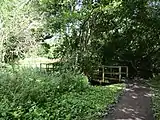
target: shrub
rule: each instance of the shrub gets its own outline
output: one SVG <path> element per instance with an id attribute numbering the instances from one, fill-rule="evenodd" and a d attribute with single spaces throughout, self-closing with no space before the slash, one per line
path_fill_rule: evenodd
<path id="1" fill-rule="evenodd" d="M 1 68 L 0 77 L 0 118 L 6 120 L 14 119 L 33 120 L 47 120 L 51 119 L 58 120 L 68 120 L 73 119 L 78 120 L 87 119 L 91 119 L 95 118 L 98 114 L 97 113 L 104 111 L 108 105 L 114 102 L 116 96 L 118 91 L 122 91 L 123 85 L 117 85 L 108 87 L 104 87 L 88 86 L 87 78 L 79 74 L 75 74 L 70 72 L 64 73 L 60 75 L 56 74 L 47 75 L 39 72 L 38 70 L 21 68 L 22 69 L 13 69 L 16 71 L 8 70 L 2 70 Z"/>

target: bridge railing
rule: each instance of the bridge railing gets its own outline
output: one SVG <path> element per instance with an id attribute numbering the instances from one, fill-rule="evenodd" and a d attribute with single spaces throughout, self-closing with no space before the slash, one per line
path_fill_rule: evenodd
<path id="1" fill-rule="evenodd" d="M 91 71 L 93 71 L 91 77 L 92 75 L 92 79 L 93 79 L 100 82 L 113 81 L 122 81 L 122 78 L 128 78 L 128 66 L 106 66 L 102 65 L 102 66 L 95 67 L 95 69 L 93 66 L 93 70 Z M 62 65 L 59 63 L 41 63 L 40 66 L 40 71 L 44 71 L 48 73 L 49 71 L 49 73 L 55 71 L 57 71 L 55 70 L 60 68 L 58 66 Z"/>
<path id="2" fill-rule="evenodd" d="M 56 62 L 54 63 L 40 63 L 40 71 L 48 72 L 52 72 L 56 71 L 61 64 L 62 63 Z"/>
<path id="3" fill-rule="evenodd" d="M 103 66 L 99 66 L 98 68 L 96 67 L 93 71 L 93 77 L 96 77 L 94 78 L 101 82 L 104 82 L 108 80 L 116 80 L 121 81 L 122 79 L 122 78 L 126 77 L 124 78 L 128 78 L 128 66 L 107 66 L 101 65 Z"/>

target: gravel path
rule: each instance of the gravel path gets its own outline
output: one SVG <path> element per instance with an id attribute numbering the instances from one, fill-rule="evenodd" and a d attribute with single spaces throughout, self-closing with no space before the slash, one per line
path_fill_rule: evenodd
<path id="1" fill-rule="evenodd" d="M 137 83 L 132 83 L 134 84 L 128 84 L 128 87 L 126 89 L 124 94 L 117 105 L 115 107 L 112 113 L 105 117 L 104 120 L 154 120 L 153 113 L 151 109 L 151 97 L 150 90 L 149 88 L 142 85 L 138 85 Z"/>

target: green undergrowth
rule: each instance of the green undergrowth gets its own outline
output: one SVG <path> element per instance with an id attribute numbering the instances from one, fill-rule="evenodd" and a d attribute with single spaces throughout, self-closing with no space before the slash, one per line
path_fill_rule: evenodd
<path id="1" fill-rule="evenodd" d="M 111 104 L 115 102 L 117 94 L 122 90 L 125 85 L 123 84 L 119 84 L 107 86 L 90 86 L 88 83 L 87 78 L 80 74 L 71 73 L 71 72 L 64 73 L 60 75 L 56 74 L 49 75 L 41 73 L 39 71 L 32 69 L 28 69 L 22 68 L 24 69 L 14 69 L 14 73 L 11 69 L 8 70 L 4 69 L 0 69 L 0 120 L 91 120 L 98 119 L 102 114 Z"/>
<path id="2" fill-rule="evenodd" d="M 160 76 L 156 76 L 158 77 L 153 78 L 150 84 L 152 88 L 152 94 L 153 92 L 152 101 L 152 108 L 154 112 L 154 117 L 155 115 L 156 120 L 160 120 Z"/>

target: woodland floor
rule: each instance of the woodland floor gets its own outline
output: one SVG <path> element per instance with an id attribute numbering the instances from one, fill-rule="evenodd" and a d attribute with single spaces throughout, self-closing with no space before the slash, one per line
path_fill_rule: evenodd
<path id="1" fill-rule="evenodd" d="M 128 84 L 128 86 L 125 90 L 124 94 L 121 98 L 119 102 L 115 107 L 112 112 L 112 113 L 105 117 L 104 120 L 154 120 L 153 113 L 151 109 L 151 95 L 149 87 L 146 87 L 146 86 L 142 84 L 138 84 L 135 82 L 136 83 L 132 83 Z"/>

